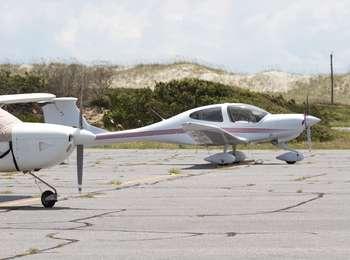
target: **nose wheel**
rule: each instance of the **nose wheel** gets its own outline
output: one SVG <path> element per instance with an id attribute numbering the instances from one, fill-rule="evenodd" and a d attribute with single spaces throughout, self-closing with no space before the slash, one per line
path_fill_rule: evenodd
<path id="1" fill-rule="evenodd" d="M 31 172 L 30 171 L 26 173 L 30 174 L 33 178 L 44 184 L 53 190 L 54 191 L 48 190 L 44 191 L 41 196 L 41 200 L 42 204 L 45 208 L 52 208 L 55 204 L 57 201 L 57 190 L 52 186 L 42 179 Z"/>
<path id="2" fill-rule="evenodd" d="M 291 165 L 296 163 L 296 161 L 286 161 L 286 163 Z"/>
<path id="3" fill-rule="evenodd" d="M 42 205 L 46 208 L 52 208 L 55 204 L 57 200 L 57 194 L 49 190 L 47 190 L 42 193 L 41 198 Z"/>

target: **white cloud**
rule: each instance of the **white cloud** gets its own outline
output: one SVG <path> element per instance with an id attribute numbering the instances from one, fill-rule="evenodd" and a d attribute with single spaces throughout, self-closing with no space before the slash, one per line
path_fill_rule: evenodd
<path id="1" fill-rule="evenodd" d="M 243 1 L 233 0 L 148 0 L 144 1 L 128 0 L 113 0 L 39 1 L 1 0 L 0 5 L 0 61 L 5 59 L 28 62 L 39 58 L 74 57 L 83 61 L 102 59 L 117 63 L 152 62 L 167 60 L 178 56 L 205 61 L 234 70 L 252 72 L 272 67 L 295 72 L 328 72 L 328 54 L 334 50 L 336 70 L 344 72 L 350 69 L 348 45 L 350 38 L 350 0 L 340 0 L 332 2 L 324 0 L 293 1 L 281 0 L 247 0 Z"/>
<path id="2" fill-rule="evenodd" d="M 100 51 L 105 57 L 109 52 L 113 51 L 112 47 L 119 44 L 121 42 L 138 41 L 143 37 L 144 29 L 148 24 L 146 19 L 142 16 L 130 13 L 123 5 L 118 4 L 115 2 L 109 2 L 107 3 L 103 3 L 97 6 L 95 5 L 89 4 L 78 10 L 77 11 L 75 17 L 68 17 L 65 21 L 63 25 L 56 34 L 55 39 L 59 45 L 69 51 L 72 56 L 83 59 L 88 59 L 89 53 L 91 53 L 97 57 Z"/>
<path id="3" fill-rule="evenodd" d="M 247 38 L 252 38 L 252 42 L 260 44 L 257 46 L 249 46 L 259 52 L 257 55 L 262 57 L 267 61 L 275 60 L 283 68 L 287 70 L 305 72 L 327 71 L 329 66 L 328 63 L 328 54 L 336 49 L 339 54 L 344 54 L 347 47 L 345 43 L 350 39 L 349 31 L 350 21 L 349 17 L 350 5 L 350 1 L 335 1 L 333 4 L 328 1 L 313 0 L 305 1 L 298 0 L 289 2 L 279 8 L 263 11 L 249 17 L 245 20 L 245 30 L 252 32 Z M 348 65 L 344 63 L 342 64 L 337 64 L 340 71 L 345 71 Z"/>

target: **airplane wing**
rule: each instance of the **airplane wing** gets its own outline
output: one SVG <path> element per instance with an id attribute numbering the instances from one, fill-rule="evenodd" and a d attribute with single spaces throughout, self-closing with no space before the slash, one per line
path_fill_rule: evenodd
<path id="1" fill-rule="evenodd" d="M 198 144 L 213 145 L 222 145 L 229 144 L 233 145 L 242 144 L 248 143 L 248 140 L 244 138 L 236 136 L 221 128 L 217 126 L 199 123 L 186 123 L 182 125 L 185 132 L 189 134 Z"/>
<path id="2" fill-rule="evenodd" d="M 25 103 L 36 102 L 45 101 L 49 101 L 53 100 L 56 96 L 52 94 L 46 93 L 31 93 L 27 94 L 22 94 L 4 95 L 0 95 L 0 106 L 7 104 Z"/>

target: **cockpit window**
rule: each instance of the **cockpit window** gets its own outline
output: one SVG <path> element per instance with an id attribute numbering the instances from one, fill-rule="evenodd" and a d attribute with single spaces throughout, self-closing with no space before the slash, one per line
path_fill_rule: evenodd
<path id="1" fill-rule="evenodd" d="M 229 117 L 232 122 L 241 121 L 251 122 L 255 123 L 258 122 L 269 113 L 261 109 L 254 107 L 246 107 L 232 106 L 228 106 L 227 110 L 228 112 Z"/>
<path id="2" fill-rule="evenodd" d="M 214 107 L 212 108 L 205 109 L 197 111 L 196 111 L 190 114 L 190 118 L 198 120 L 210 121 L 217 122 L 223 122 L 223 118 L 222 114 L 221 107 Z"/>

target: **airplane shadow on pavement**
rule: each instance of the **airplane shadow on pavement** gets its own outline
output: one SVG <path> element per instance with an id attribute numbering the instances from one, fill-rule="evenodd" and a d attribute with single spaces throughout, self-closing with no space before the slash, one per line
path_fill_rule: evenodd
<path id="1" fill-rule="evenodd" d="M 284 165 L 286 165 L 286 163 L 282 162 L 274 162 L 276 163 L 270 162 L 269 163 L 261 162 L 262 163 L 252 160 L 247 160 L 239 163 L 235 163 L 226 165 L 215 165 L 210 163 L 204 164 L 196 164 L 189 166 L 191 167 L 183 168 L 183 170 L 194 170 L 213 169 L 218 169 L 231 168 L 239 166 L 248 166 L 273 165 L 279 166 Z"/>
<path id="2" fill-rule="evenodd" d="M 23 200 L 24 201 L 30 199 L 36 199 L 31 196 L 15 195 L 0 195 L 0 211 L 3 210 L 7 211 L 16 210 L 30 210 L 28 211 L 35 210 L 81 210 L 85 210 L 84 208 L 80 208 L 64 207 L 57 206 L 53 208 L 45 208 L 41 205 L 21 205 L 21 201 Z M 18 205 L 11 205 L 12 202 L 17 203 L 18 201 Z M 40 198 L 38 198 L 38 201 L 40 201 Z"/>
<path id="3" fill-rule="evenodd" d="M 24 199 L 28 199 L 32 198 L 31 196 L 15 195 L 1 195 L 0 198 L 0 203 L 14 201 Z"/>
<path id="4" fill-rule="evenodd" d="M 0 210 L 4 210 L 11 211 L 9 210 L 26 211 L 39 211 L 44 210 L 42 211 L 55 210 L 53 211 L 60 210 L 81 210 L 79 209 L 67 207 L 62 207 L 56 206 L 52 208 L 44 208 L 43 206 L 39 206 L 39 205 L 37 206 L 4 206 L 0 206 Z"/>

